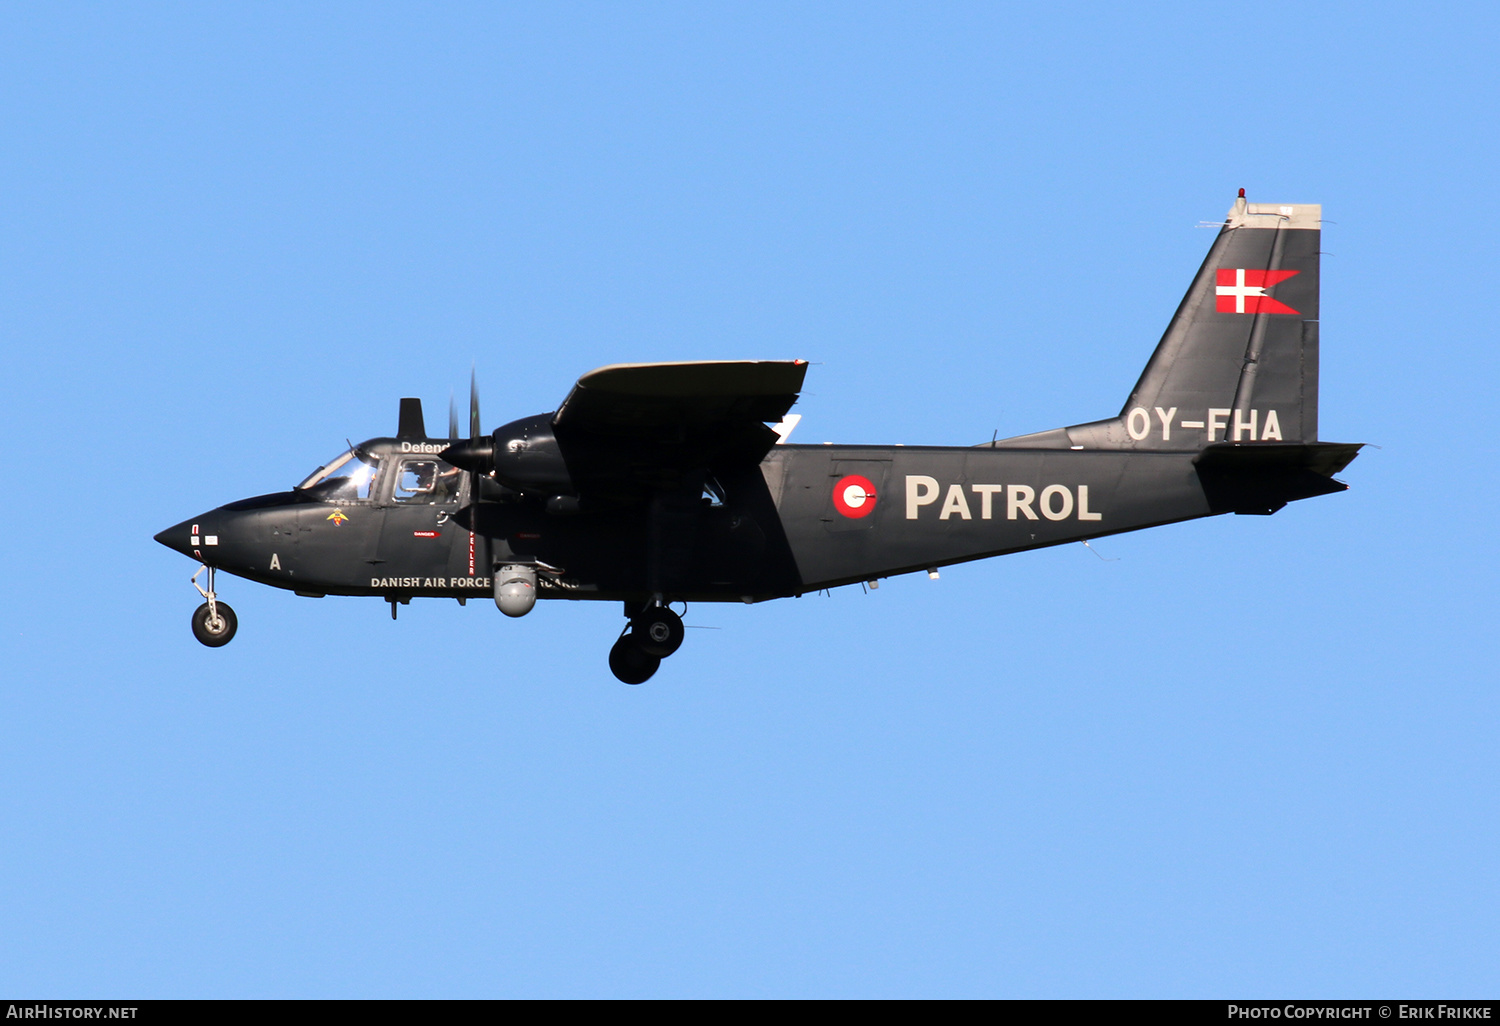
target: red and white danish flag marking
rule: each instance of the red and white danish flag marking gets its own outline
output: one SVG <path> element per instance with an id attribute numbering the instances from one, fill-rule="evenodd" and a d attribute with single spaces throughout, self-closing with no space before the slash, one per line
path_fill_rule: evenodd
<path id="1" fill-rule="evenodd" d="M 1240 268 L 1235 269 L 1221 268 L 1216 271 L 1216 308 L 1218 312 L 1241 314 L 1269 313 L 1294 314 L 1298 311 L 1266 295 L 1268 289 L 1300 272 L 1296 270 L 1259 270 Z"/>

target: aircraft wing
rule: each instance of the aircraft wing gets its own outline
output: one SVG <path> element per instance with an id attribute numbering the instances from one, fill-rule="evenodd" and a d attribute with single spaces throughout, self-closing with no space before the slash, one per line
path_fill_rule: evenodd
<path id="1" fill-rule="evenodd" d="M 568 455 L 569 465 L 580 485 L 606 480 L 646 482 L 651 479 L 730 464 L 757 465 L 779 438 L 766 422 L 779 422 L 797 399 L 807 369 L 806 361 L 717 361 L 613 365 L 594 370 L 580 378 L 553 417 L 552 426 Z"/>
<path id="2" fill-rule="evenodd" d="M 554 415 L 554 427 L 561 432 L 677 429 L 714 430 L 779 421 L 796 401 L 808 364 L 799 361 L 716 361 L 609 365 L 582 376 Z"/>

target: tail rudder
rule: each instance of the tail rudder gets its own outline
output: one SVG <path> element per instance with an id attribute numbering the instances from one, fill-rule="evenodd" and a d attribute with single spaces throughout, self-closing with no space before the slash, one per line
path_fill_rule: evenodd
<path id="1" fill-rule="evenodd" d="M 1319 263 L 1321 207 L 1315 204 L 1248 204 L 1242 189 L 1197 275 L 1118 417 L 1066 429 L 1071 444 L 1091 448 L 1195 450 L 1217 442 L 1313 442 L 1317 440 Z"/>

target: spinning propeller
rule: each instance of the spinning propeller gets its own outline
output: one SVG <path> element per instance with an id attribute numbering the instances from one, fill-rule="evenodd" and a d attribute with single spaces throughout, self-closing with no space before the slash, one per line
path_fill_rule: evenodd
<path id="1" fill-rule="evenodd" d="M 471 368 L 469 435 L 467 440 L 459 440 L 457 410 L 450 396 L 449 427 L 451 445 L 440 455 L 448 463 L 469 472 L 470 486 L 470 502 L 477 505 L 480 499 L 481 477 L 493 467 L 493 439 L 482 434 L 476 372 Z"/>

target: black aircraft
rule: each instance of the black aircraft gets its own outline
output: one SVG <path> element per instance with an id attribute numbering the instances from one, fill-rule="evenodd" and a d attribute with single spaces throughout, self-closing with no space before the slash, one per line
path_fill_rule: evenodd
<path id="1" fill-rule="evenodd" d="M 1224 513 L 1271 514 L 1290 501 L 1345 490 L 1334 478 L 1361 446 L 1317 441 L 1320 206 L 1247 203 L 1242 189 L 1190 288 L 1119 414 L 1103 420 L 966 447 L 786 445 L 806 362 L 708 362 L 612 365 L 585 374 L 555 411 L 522 418 L 484 435 L 472 381 L 468 438 L 450 405 L 448 439 L 428 437 L 418 399 L 402 399 L 397 434 L 354 445 L 291 490 L 230 503 L 162 531 L 155 539 L 202 564 L 192 581 L 206 600 L 192 615 L 193 633 L 206 646 L 223 646 L 236 632 L 236 616 L 215 593 L 216 570 L 307 596 L 378 596 L 396 609 L 416 597 L 492 597 L 504 615 L 523 617 L 539 598 L 621 601 L 628 622 L 609 654 L 610 669 L 625 684 L 644 683 L 683 642 L 683 622 L 672 604 L 769 600 L 951 564 Z"/>

